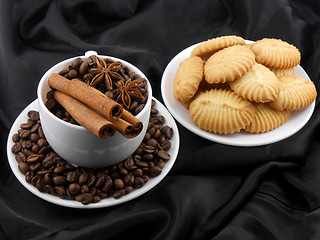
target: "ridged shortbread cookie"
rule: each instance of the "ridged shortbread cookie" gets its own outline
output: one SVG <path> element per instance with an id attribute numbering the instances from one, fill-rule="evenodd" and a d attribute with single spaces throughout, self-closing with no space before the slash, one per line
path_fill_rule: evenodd
<path id="1" fill-rule="evenodd" d="M 278 97 L 280 84 L 278 79 L 275 74 L 262 64 L 255 63 L 249 71 L 245 75 L 238 79 L 234 81 L 229 83 L 232 90 L 239 96 L 250 101 L 259 102 L 263 103 L 273 101 Z"/>
<path id="2" fill-rule="evenodd" d="M 207 60 L 205 64 L 204 69 L 205 80 L 210 84 L 215 83 L 224 83 L 228 81 L 233 81 L 241 77 L 252 67 L 255 62 L 255 55 L 251 50 L 244 46 L 238 45 L 225 48 L 214 54 Z"/>
<path id="3" fill-rule="evenodd" d="M 255 103 L 256 111 L 256 113 L 252 122 L 247 127 L 246 125 L 245 131 L 252 133 L 262 133 L 270 131 L 280 126 L 285 122 L 286 122 L 290 115 L 290 111 L 278 111 L 270 107 L 269 104 L 261 103 Z"/>
<path id="4" fill-rule="evenodd" d="M 264 38 L 264 39 L 259 40 L 252 45 L 251 49 L 254 53 L 256 57 L 256 61 L 269 67 L 278 68 L 291 68 L 299 64 L 301 59 L 301 55 L 299 50 L 295 46 L 284 41 L 279 39 Z"/>
<path id="5" fill-rule="evenodd" d="M 237 132 L 249 125 L 253 119 L 255 114 L 255 108 L 253 104 L 248 101 L 241 98 L 236 95 L 236 94 L 229 90 L 217 89 L 212 89 L 212 90 L 199 93 L 195 99 L 191 102 L 189 110 L 192 120 L 202 129 L 206 131 L 222 134 L 225 134 Z"/>
<path id="6" fill-rule="evenodd" d="M 224 36 L 215 38 L 205 41 L 196 46 L 191 53 L 192 56 L 199 56 L 204 60 L 208 59 L 212 54 L 226 47 L 232 46 L 235 45 L 245 45 L 245 40 L 241 37 L 233 35 L 229 35 L 231 36 Z"/>
<path id="7" fill-rule="evenodd" d="M 316 98 L 317 94 L 315 86 L 313 82 L 307 79 L 295 76 L 284 76 L 279 78 L 280 86 L 280 90 L 278 98 L 272 102 L 269 103 L 271 107 L 275 109 L 280 111 L 285 110 L 294 111 L 303 109 L 310 105 Z"/>
<path id="8" fill-rule="evenodd" d="M 188 102 L 194 95 L 197 91 L 200 83 L 202 81 L 203 75 L 203 62 L 201 58 L 197 56 L 191 56 L 185 60 L 179 65 L 174 81 L 174 96 L 178 101 L 183 102 Z"/>
<path id="9" fill-rule="evenodd" d="M 273 72 L 274 72 L 277 77 L 288 76 L 293 76 L 294 74 L 294 67 L 290 68 L 286 68 L 282 69 L 278 68 L 268 68 Z"/>

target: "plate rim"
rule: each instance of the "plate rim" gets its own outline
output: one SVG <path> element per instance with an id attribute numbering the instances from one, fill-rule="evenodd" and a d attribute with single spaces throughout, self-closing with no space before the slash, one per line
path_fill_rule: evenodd
<path id="1" fill-rule="evenodd" d="M 294 130 L 276 138 L 270 138 L 266 140 L 253 142 L 252 140 L 247 142 L 245 141 L 234 140 L 232 137 L 228 138 L 228 136 L 232 136 L 232 134 L 224 135 L 219 135 L 214 133 L 210 133 L 199 128 L 200 127 L 190 125 L 183 116 L 177 113 L 171 105 L 165 87 L 165 85 L 169 80 L 167 76 L 172 65 L 177 64 L 175 67 L 179 67 L 177 65 L 182 62 L 177 60 L 182 56 L 192 51 L 192 49 L 202 42 L 198 42 L 182 50 L 175 55 L 169 62 L 165 68 L 162 75 L 161 80 L 161 94 L 165 105 L 175 119 L 183 126 L 193 133 L 197 135 L 210 141 L 227 145 L 231 146 L 244 147 L 252 147 L 261 146 L 269 144 L 278 142 L 287 138 L 293 135 L 299 131 L 305 126 L 312 116 L 315 108 L 315 104 L 316 100 L 312 102 L 309 106 L 301 111 L 306 111 L 307 111 L 306 116 L 298 125 Z M 308 75 L 302 67 L 299 65 L 294 68 L 298 68 L 310 81 L 312 81 Z M 252 134 L 253 138 L 257 136 L 274 134 L 271 132 L 277 129 L 264 133 Z M 292 115 L 295 115 L 300 112 L 300 111 L 295 111 L 297 112 L 292 112 L 288 120 L 291 118 L 292 120 Z M 249 40 L 244 40 L 248 43 L 252 43 L 255 41 Z M 234 134 L 243 134 L 242 132 Z M 177 101 L 181 106 L 183 105 Z M 244 133 L 248 135 L 251 133 Z"/>
<path id="2" fill-rule="evenodd" d="M 180 144 L 180 139 L 179 132 L 178 128 L 174 119 L 168 110 L 160 101 L 154 97 L 151 99 L 154 99 L 158 108 L 159 114 L 164 115 L 163 113 L 166 112 L 165 117 L 167 125 L 173 128 L 174 134 L 170 142 L 174 141 L 175 147 L 170 148 L 168 152 L 170 153 L 170 160 L 167 162 L 162 170 L 161 174 L 153 178 L 149 178 L 149 180 L 142 188 L 134 189 L 134 191 L 127 195 L 126 195 L 119 199 L 115 199 L 111 197 L 101 199 L 98 203 L 94 203 L 85 205 L 75 200 L 63 199 L 57 196 L 46 193 L 41 192 L 32 185 L 25 181 L 25 176 L 19 171 L 17 162 L 15 159 L 15 155 L 11 151 L 11 147 L 13 146 L 12 135 L 16 133 L 17 130 L 21 123 L 25 122 L 27 118 L 27 112 L 30 110 L 38 110 L 39 106 L 38 103 L 38 99 L 36 99 L 25 107 L 20 113 L 12 125 L 9 132 L 7 140 L 7 158 L 11 169 L 17 180 L 30 192 L 42 199 L 53 204 L 65 207 L 83 209 L 93 209 L 100 208 L 109 207 L 121 204 L 135 199 L 143 195 L 158 185 L 168 174 L 172 168 L 177 158 L 179 152 Z"/>

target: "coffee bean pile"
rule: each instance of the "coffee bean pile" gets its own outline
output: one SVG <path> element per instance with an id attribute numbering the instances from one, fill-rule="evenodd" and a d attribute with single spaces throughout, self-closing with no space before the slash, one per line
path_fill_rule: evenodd
<path id="1" fill-rule="evenodd" d="M 68 79 L 72 79 L 76 78 L 81 80 L 86 83 L 89 84 L 95 76 L 93 73 L 90 73 L 90 69 L 97 68 L 97 57 L 93 55 L 85 60 L 80 59 L 82 58 L 77 58 L 65 69 L 58 73 Z M 137 81 L 141 82 L 141 86 L 137 86 L 143 97 L 142 99 L 137 98 L 133 98 L 130 106 L 127 110 L 135 116 L 143 109 L 147 101 L 148 96 L 147 85 L 147 81 L 139 75 L 134 72 L 129 70 L 129 68 L 121 64 L 120 69 L 116 72 L 126 81 L 130 80 L 133 81 Z M 48 109 L 55 115 L 59 118 L 67 122 L 79 125 L 66 110 L 54 99 L 53 95 L 54 91 L 52 90 L 47 93 L 47 100 L 45 104 Z M 103 93 L 108 97 L 116 101 L 117 101 L 117 97 L 112 91 L 108 90 L 104 80 L 100 85 L 95 87 Z M 107 58 L 102 60 L 104 60 L 108 66 L 115 62 L 108 58 Z M 116 89 L 118 87 L 113 83 L 113 89 Z M 124 104 L 122 102 L 118 101 L 121 105 L 125 108 Z"/>
<path id="2" fill-rule="evenodd" d="M 164 124 L 166 120 L 158 111 L 155 107 L 155 102 L 153 99 L 148 128 L 143 141 L 135 152 L 129 157 L 123 161 L 115 165 L 104 168 L 86 168 L 72 165 L 55 153 L 46 140 L 41 125 L 38 112 L 33 110 L 28 112 L 28 118 L 27 122 L 20 125 L 20 129 L 12 137 L 14 144 L 11 150 L 14 153 L 20 172 L 25 175 L 25 180 L 34 186 L 41 192 L 52 194 L 64 199 L 76 200 L 84 204 L 95 203 L 104 198 L 111 197 L 117 199 L 131 192 L 135 189 L 143 187 L 150 177 L 155 177 L 162 173 L 162 169 L 170 158 L 168 151 L 171 147 L 170 139 L 173 137 L 173 129 Z"/>

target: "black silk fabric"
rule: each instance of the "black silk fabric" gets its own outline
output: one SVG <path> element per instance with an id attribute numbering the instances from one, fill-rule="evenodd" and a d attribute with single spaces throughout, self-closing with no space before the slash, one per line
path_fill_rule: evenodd
<path id="1" fill-rule="evenodd" d="M 47 0 L 10 1 L 0 0 L 0 120 L 1 147 L 0 170 L 0 239 L 184 239 L 249 240 L 258 239 L 273 240 L 280 239 L 313 240 L 320 239 L 320 111 L 317 98 L 315 110 L 310 120 L 299 132 L 284 140 L 269 145 L 254 147 L 233 147 L 209 141 L 194 134 L 178 123 L 181 141 L 179 154 L 171 171 L 158 185 L 145 194 L 131 201 L 115 206 L 91 210 L 66 208 L 42 200 L 25 189 L 14 176 L 9 166 L 6 154 L 6 143 L 9 130 L 20 112 L 36 98 L 37 85 L 41 77 L 50 67 L 67 58 L 83 55 L 87 50 L 94 50 L 100 54 L 118 57 L 132 63 L 142 70 L 152 84 L 153 96 L 163 102 L 160 89 L 162 73 L 171 59 L 182 50 L 194 44 L 214 37 L 226 35 L 238 35 L 249 40 L 256 40 L 266 37 L 282 39 L 298 47 L 302 56 L 301 64 L 320 92 L 320 2 L 316 0 L 180 0 L 104 0 L 51 1 Z"/>

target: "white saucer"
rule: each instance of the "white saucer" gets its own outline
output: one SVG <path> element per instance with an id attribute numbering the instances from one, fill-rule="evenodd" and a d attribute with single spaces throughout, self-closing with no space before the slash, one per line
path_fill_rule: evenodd
<path id="1" fill-rule="evenodd" d="M 192 50 L 200 43 L 198 43 L 185 49 L 176 55 L 168 64 L 162 76 L 161 89 L 162 96 L 165 104 L 168 109 L 177 121 L 190 131 L 202 137 L 215 142 L 235 146 L 250 147 L 264 145 L 276 142 L 282 140 L 291 136 L 300 130 L 308 121 L 312 116 L 315 106 L 315 101 L 305 109 L 300 111 L 292 112 L 288 120 L 281 126 L 267 133 L 253 134 L 243 132 L 231 134 L 223 135 L 207 132 L 199 128 L 191 119 L 189 111 L 179 102 L 174 98 L 173 89 L 173 84 L 174 78 L 180 63 L 190 56 Z M 295 67 L 295 75 L 301 77 L 308 79 L 311 81 L 309 77 L 302 67 L 299 65 Z M 247 43 L 252 43 L 252 41 L 247 40 Z"/>
<path id="2" fill-rule="evenodd" d="M 28 190 L 37 196 L 49 202 L 59 205 L 67 207 L 88 209 L 89 208 L 98 208 L 107 207 L 123 203 L 134 199 L 142 195 L 147 192 L 153 188 L 168 174 L 174 163 L 178 154 L 180 141 L 178 129 L 176 124 L 173 118 L 168 111 L 157 99 L 153 98 L 156 102 L 156 107 L 160 113 L 164 116 L 166 120 L 165 124 L 172 127 L 174 134 L 171 140 L 172 146 L 169 151 L 170 156 L 170 160 L 166 163 L 160 175 L 156 177 L 150 177 L 148 182 L 141 188 L 135 189 L 129 194 L 124 196 L 119 199 L 115 199 L 111 197 L 103 199 L 97 203 L 93 203 L 85 205 L 75 200 L 68 200 L 59 198 L 59 197 L 38 191 L 34 186 L 30 184 L 25 181 L 25 176 L 19 171 L 17 163 L 15 159 L 15 155 L 11 151 L 13 144 L 12 137 L 20 128 L 20 124 L 24 123 L 28 120 L 27 114 L 30 110 L 34 110 L 38 111 L 38 100 L 36 99 L 23 110 L 17 118 L 13 124 L 9 133 L 7 143 L 7 155 L 10 166 L 14 174 L 21 184 Z"/>

